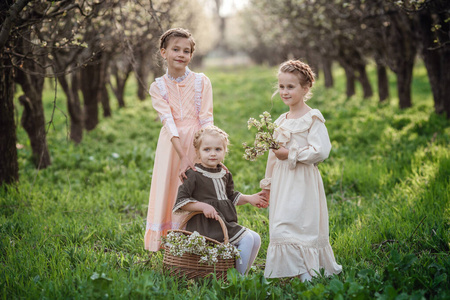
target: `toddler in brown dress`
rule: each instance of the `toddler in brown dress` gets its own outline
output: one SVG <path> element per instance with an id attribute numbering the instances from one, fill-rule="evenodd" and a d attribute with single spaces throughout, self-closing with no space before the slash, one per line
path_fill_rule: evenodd
<path id="1" fill-rule="evenodd" d="M 202 235 L 212 238 L 223 243 L 224 237 L 220 224 L 216 221 L 220 216 L 226 225 L 229 236 L 229 242 L 237 247 L 240 252 L 240 257 L 237 261 L 236 268 L 241 274 L 247 274 L 257 255 L 261 244 L 260 236 L 255 232 L 238 224 L 236 206 L 248 203 L 259 208 L 268 206 L 265 196 L 261 192 L 251 195 L 246 195 L 234 190 L 234 184 L 232 178 L 232 174 L 223 167 L 222 162 L 227 151 L 228 135 L 216 126 L 208 126 L 197 132 L 194 138 L 194 146 L 201 163 L 195 165 L 196 171 L 191 169 L 186 172 L 187 177 L 179 188 L 176 202 L 173 209 L 173 213 L 182 213 L 186 211 L 200 211 L 204 213 L 195 216 L 187 222 L 186 230 L 198 232 Z"/>

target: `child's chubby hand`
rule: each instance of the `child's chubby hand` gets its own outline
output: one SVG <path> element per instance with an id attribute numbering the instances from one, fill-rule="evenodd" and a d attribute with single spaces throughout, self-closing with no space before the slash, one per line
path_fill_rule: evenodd
<path id="1" fill-rule="evenodd" d="M 267 208 L 269 199 L 266 194 L 261 191 L 261 192 L 254 194 L 249 196 L 248 202 L 252 205 L 259 208 Z"/>
<path id="2" fill-rule="evenodd" d="M 277 158 L 280 160 L 284 160 L 288 159 L 289 151 L 288 149 L 282 146 L 278 149 L 274 149 L 272 150 Z"/>
<path id="3" fill-rule="evenodd" d="M 208 218 L 219 220 L 219 215 L 215 208 L 212 206 L 208 204 L 207 203 L 203 209 L 203 213 L 207 219 Z"/>

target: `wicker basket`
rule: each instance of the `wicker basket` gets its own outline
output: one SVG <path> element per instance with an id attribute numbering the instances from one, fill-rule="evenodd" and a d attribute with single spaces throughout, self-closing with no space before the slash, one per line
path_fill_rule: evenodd
<path id="1" fill-rule="evenodd" d="M 211 275 L 215 273 L 217 279 L 221 279 L 226 280 L 227 270 L 235 267 L 235 258 L 225 259 L 218 257 L 218 262 L 211 265 L 199 262 L 201 256 L 194 254 L 190 254 L 186 253 L 180 257 L 181 256 L 175 256 L 169 253 L 169 251 L 165 251 L 163 260 L 164 270 L 168 271 L 171 276 L 184 277 L 188 279 L 201 278 Z M 227 229 L 222 219 L 219 216 L 219 220 L 224 236 L 224 244 L 230 243 Z M 179 228 L 183 228 L 190 219 L 194 216 L 203 212 L 192 212 L 184 219 Z M 184 230 L 169 230 L 169 232 L 180 232 L 186 235 L 191 235 L 191 232 Z M 221 243 L 211 238 L 205 237 L 206 240 L 215 244 L 221 244 Z"/>

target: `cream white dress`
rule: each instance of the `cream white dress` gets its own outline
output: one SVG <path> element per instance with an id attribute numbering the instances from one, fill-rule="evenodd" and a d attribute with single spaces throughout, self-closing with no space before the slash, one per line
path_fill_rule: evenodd
<path id="1" fill-rule="evenodd" d="M 321 162 L 327 158 L 331 149 L 331 145 L 325 124 L 325 120 L 319 110 L 313 109 L 299 119 L 286 119 L 287 113 L 281 115 L 275 122 L 278 126 L 274 135 L 277 141 L 289 149 L 288 159 L 279 161 L 271 150 L 267 162 L 265 178 L 260 183 L 262 189 L 270 189 L 269 223 L 270 237 L 270 243 L 268 249 L 265 270 L 265 277 L 271 278 L 296 276 L 308 272 L 313 277 L 320 269 L 324 269 L 326 275 L 342 272 L 342 267 L 337 264 L 329 240 L 328 214 L 323 182 L 317 164 Z"/>

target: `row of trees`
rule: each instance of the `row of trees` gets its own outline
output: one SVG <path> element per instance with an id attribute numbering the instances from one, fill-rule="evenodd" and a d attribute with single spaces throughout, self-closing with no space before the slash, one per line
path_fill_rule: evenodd
<path id="1" fill-rule="evenodd" d="M 35 164 L 38 169 L 45 168 L 51 164 L 51 158 L 47 147 L 46 133 L 52 121 L 53 116 L 47 116 L 47 124 L 45 119 L 42 98 L 44 88 L 45 78 L 49 77 L 64 90 L 70 126 L 70 139 L 75 143 L 81 143 L 84 130 L 93 130 L 99 122 L 99 104 L 103 109 L 103 114 L 106 118 L 111 115 L 108 88 L 113 91 L 120 107 L 125 106 L 124 91 L 127 80 L 134 73 L 138 82 L 137 97 L 142 100 L 146 98 L 150 76 L 158 76 L 163 72 L 162 63 L 159 59 L 159 35 L 170 27 L 179 26 L 188 27 L 195 33 L 208 19 L 202 15 L 201 5 L 198 1 L 180 0 L 97 0 L 93 1 L 75 0 L 48 1 L 44 0 L 7 0 L 1 2 L 0 7 L 0 184 L 18 181 L 18 172 L 14 97 L 16 90 L 16 85 L 20 85 L 23 94 L 18 98 L 23 108 L 21 123 L 29 137 Z M 196 51 L 197 59 L 202 57 L 208 50 L 207 44 Z M 206 39 L 203 29 L 200 39 Z"/>
<path id="2" fill-rule="evenodd" d="M 18 98 L 23 108 L 21 123 L 29 137 L 36 168 L 44 168 L 52 163 L 45 136 L 54 116 L 44 116 L 42 94 L 46 77 L 51 77 L 55 85 L 60 85 L 65 94 L 70 128 L 70 138 L 75 144 L 82 141 L 84 131 L 94 129 L 99 121 L 99 104 L 103 109 L 103 115 L 108 118 L 111 114 L 107 89 L 112 89 L 120 107 L 125 106 L 124 91 L 127 80 L 133 74 L 139 83 L 137 97 L 143 100 L 146 96 L 150 77 L 160 75 L 163 71 L 158 56 L 158 38 L 163 31 L 171 27 L 180 26 L 188 28 L 193 32 L 198 44 L 193 63 L 199 62 L 210 49 L 217 46 L 230 50 L 230 44 L 225 44 L 225 19 L 221 13 L 222 0 L 62 0 L 58 1 L 36 0 L 5 0 L 0 3 L 0 184 L 18 181 L 14 95 L 19 84 L 23 93 Z M 355 80 L 361 83 L 366 98 L 372 96 L 373 91 L 366 73 L 366 65 L 369 60 L 376 61 L 378 77 L 378 93 L 381 102 L 388 97 L 387 67 L 397 75 L 398 92 L 401 108 L 411 107 L 412 103 L 410 89 L 415 58 L 420 54 L 428 71 L 437 113 L 446 113 L 450 117 L 450 23 L 450 2 L 446 0 L 345 0 L 250 0 L 248 7 L 241 15 L 245 26 L 240 26 L 245 35 L 240 39 L 242 48 L 258 63 L 266 62 L 275 65 L 289 57 L 305 58 L 316 70 L 322 70 L 327 88 L 333 86 L 332 63 L 337 62 L 344 68 L 347 79 L 347 96 L 355 94 Z M 211 8 L 208 16 L 205 7 Z M 213 24 L 213 17 L 219 24 Z M 218 34 L 213 28 L 218 27 Z"/>
<path id="3" fill-rule="evenodd" d="M 258 62 L 264 62 L 275 65 L 289 57 L 306 59 L 317 71 L 322 70 L 326 87 L 334 86 L 331 70 L 332 62 L 336 62 L 344 68 L 347 80 L 347 96 L 352 96 L 355 92 L 355 80 L 360 81 L 365 97 L 373 96 L 373 90 L 367 77 L 366 66 L 369 61 L 374 61 L 377 67 L 379 100 L 384 101 L 389 95 L 387 76 L 387 67 L 396 74 L 400 108 L 406 108 L 412 106 L 411 91 L 412 74 L 415 58 L 419 55 L 423 58 L 428 74 L 434 99 L 436 114 L 446 113 L 450 118 L 450 41 L 450 1 L 444 0 L 369 0 L 251 0 L 248 9 L 242 12 L 242 18 L 246 24 L 243 39 L 242 49 Z"/>

